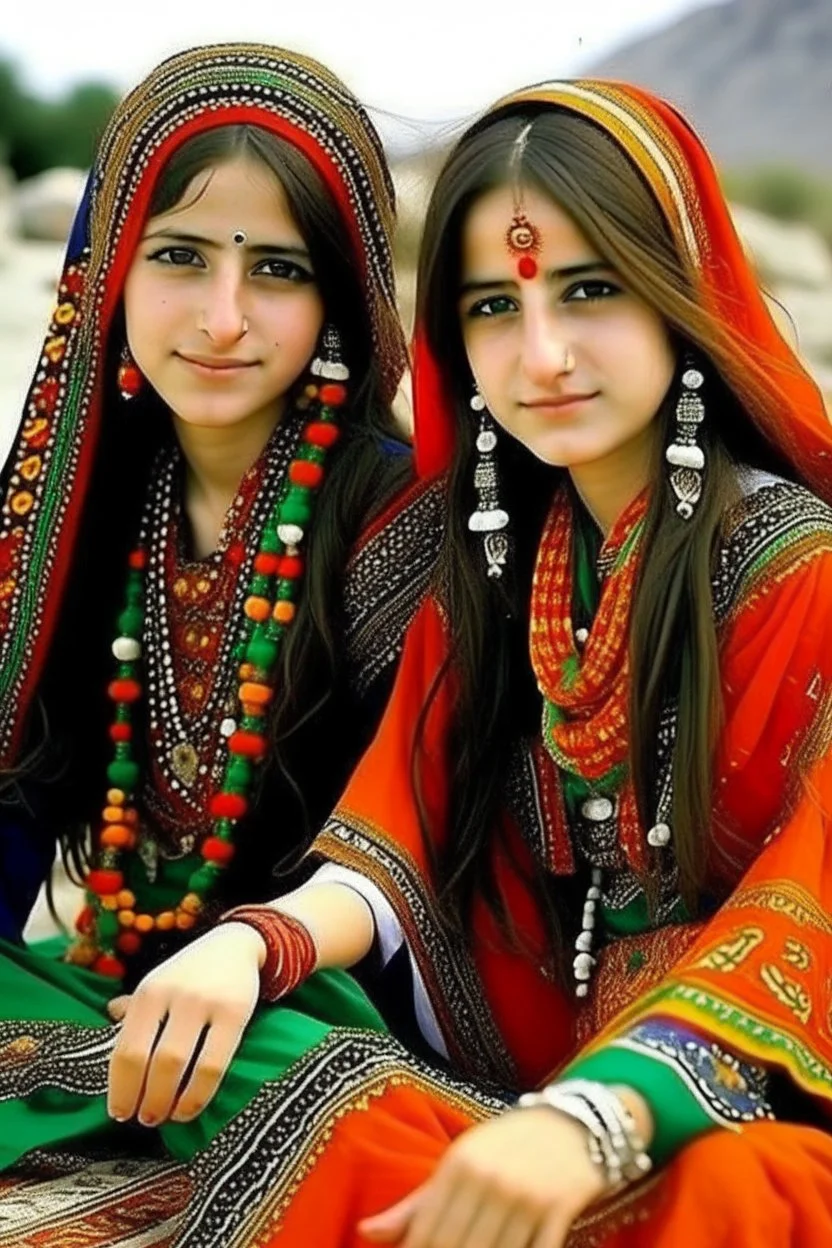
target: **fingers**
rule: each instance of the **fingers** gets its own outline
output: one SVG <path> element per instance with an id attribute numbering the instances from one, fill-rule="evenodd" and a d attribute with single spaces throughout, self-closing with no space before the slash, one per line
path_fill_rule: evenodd
<path id="1" fill-rule="evenodd" d="M 500 1233 L 499 1244 L 501 1248 L 526 1248 L 533 1243 L 533 1239 L 538 1222 L 526 1210 L 516 1210 L 506 1221 Z"/>
<path id="2" fill-rule="evenodd" d="M 395 1205 L 380 1213 L 361 1221 L 358 1226 L 359 1233 L 373 1243 L 396 1243 L 402 1238 L 425 1190 L 424 1187 L 417 1189 Z"/>
<path id="3" fill-rule="evenodd" d="M 559 1209 L 554 1209 L 539 1230 L 535 1238 L 531 1241 L 530 1248 L 564 1248 L 571 1226 L 572 1218 L 567 1216 Z"/>
<path id="4" fill-rule="evenodd" d="M 112 999 L 107 1005 L 108 1012 L 113 1021 L 118 1022 L 124 1018 L 131 999 L 131 995 L 122 995 Z"/>
<path id="5" fill-rule="evenodd" d="M 154 1126 L 168 1119 L 192 1059 L 203 1035 L 206 1023 L 203 1013 L 189 1008 L 187 1002 L 173 1001 L 168 1017 L 148 1065 L 145 1084 L 138 1108 L 139 1121 L 146 1126 Z"/>
<path id="6" fill-rule="evenodd" d="M 120 1121 L 125 1121 L 135 1115 L 143 1090 L 148 1067 L 159 1032 L 167 1013 L 167 998 L 162 994 L 138 991 L 128 1004 L 124 1023 L 110 1059 L 107 1108 L 110 1115 Z"/>
<path id="7" fill-rule="evenodd" d="M 460 1248 L 529 1248 L 539 1221 L 529 1211 L 520 1209 L 514 1210 L 493 1200 L 482 1204 L 469 1228 L 467 1236 L 460 1242 Z"/>
<path id="8" fill-rule="evenodd" d="M 460 1248 L 469 1227 L 476 1215 L 476 1187 L 470 1183 L 449 1180 L 441 1171 L 425 1189 L 423 1198 L 416 1207 L 402 1248 Z"/>
<path id="9" fill-rule="evenodd" d="M 173 1121 L 182 1122 L 190 1121 L 198 1115 L 214 1097 L 225 1074 L 241 1042 L 245 1026 L 244 1021 L 230 1015 L 219 1019 L 210 1026 L 190 1077 L 179 1098 L 174 1111 L 170 1116 Z"/>

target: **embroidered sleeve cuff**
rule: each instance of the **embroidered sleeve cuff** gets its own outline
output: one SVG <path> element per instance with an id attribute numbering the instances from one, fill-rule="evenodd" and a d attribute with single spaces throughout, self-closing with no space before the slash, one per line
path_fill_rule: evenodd
<path id="1" fill-rule="evenodd" d="M 567 1071 L 568 1077 L 585 1077 L 607 1083 L 626 1084 L 641 1094 L 648 1104 L 654 1120 L 655 1133 L 649 1152 L 656 1164 L 663 1164 L 688 1142 L 715 1126 L 736 1130 L 746 1123 L 773 1116 L 768 1100 L 768 1076 L 765 1070 L 737 1058 L 695 1030 L 669 1020 L 649 1018 L 589 1057 L 579 1060 Z"/>

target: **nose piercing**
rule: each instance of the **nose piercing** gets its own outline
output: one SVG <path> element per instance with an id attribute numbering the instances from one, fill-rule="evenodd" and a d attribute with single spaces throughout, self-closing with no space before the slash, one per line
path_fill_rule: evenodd
<path id="1" fill-rule="evenodd" d="M 247 318 L 244 316 L 242 320 L 241 336 L 245 336 L 248 332 L 249 326 Z"/>
<path id="2" fill-rule="evenodd" d="M 247 242 L 247 235 L 245 231 L 241 229 L 237 229 L 232 235 L 232 240 L 235 245 L 241 247 Z"/>
<path id="3" fill-rule="evenodd" d="M 576 360 L 570 349 L 567 347 L 565 351 L 563 366 L 563 371 L 570 374 L 574 369 L 576 365 Z"/>

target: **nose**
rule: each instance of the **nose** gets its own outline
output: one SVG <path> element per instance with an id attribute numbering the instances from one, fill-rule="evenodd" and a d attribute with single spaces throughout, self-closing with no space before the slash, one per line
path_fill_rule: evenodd
<path id="1" fill-rule="evenodd" d="M 218 272 L 208 287 L 203 287 L 204 302 L 198 314 L 197 328 L 206 335 L 214 347 L 223 351 L 234 345 L 248 332 L 248 323 L 244 308 L 243 287 L 240 275 L 230 269 Z"/>
<path id="2" fill-rule="evenodd" d="M 560 319 L 550 307 L 527 305 L 523 315 L 522 368 L 529 381 L 535 386 L 543 388 L 572 371 L 575 365 L 574 351 Z"/>

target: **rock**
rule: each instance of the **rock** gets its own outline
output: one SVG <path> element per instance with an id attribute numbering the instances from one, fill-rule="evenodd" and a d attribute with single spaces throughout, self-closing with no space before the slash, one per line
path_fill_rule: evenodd
<path id="1" fill-rule="evenodd" d="M 37 362 L 54 304 L 57 284 L 60 275 L 63 250 L 62 243 L 28 242 L 12 239 L 7 255 L 0 265 L 0 465 L 4 462 L 22 412 L 23 402 Z"/>
<path id="2" fill-rule="evenodd" d="M 20 183 L 15 194 L 15 214 L 18 234 L 24 238 L 44 241 L 65 242 L 70 232 L 76 209 L 84 188 L 86 176 L 82 171 L 68 168 L 55 168 Z"/>
<path id="3" fill-rule="evenodd" d="M 820 235 L 808 225 L 778 221 L 743 205 L 732 205 L 732 214 L 738 231 L 753 257 L 763 284 L 785 283 L 810 290 L 832 289 L 832 251 Z"/>
<path id="4" fill-rule="evenodd" d="M 777 286 L 776 295 L 793 318 L 796 325 L 798 345 L 801 352 L 808 360 L 817 362 L 828 370 L 832 368 L 832 283 L 824 290 L 811 291 L 799 286 Z"/>

